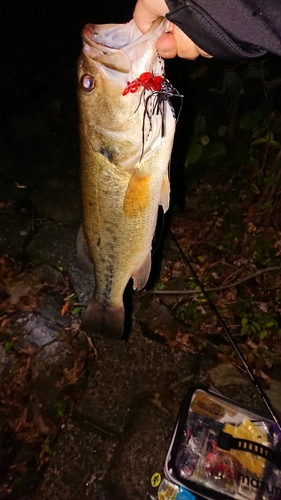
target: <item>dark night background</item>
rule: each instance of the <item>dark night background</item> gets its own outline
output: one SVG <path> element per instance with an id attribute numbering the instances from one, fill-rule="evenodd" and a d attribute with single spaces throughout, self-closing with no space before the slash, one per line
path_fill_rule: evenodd
<path id="1" fill-rule="evenodd" d="M 52 141 L 58 141 L 62 149 L 62 162 L 69 163 L 67 145 L 77 143 L 76 63 L 81 47 L 81 39 L 80 34 L 84 24 L 88 22 L 124 22 L 132 18 L 133 2 L 127 1 L 125 5 L 118 2 L 76 2 L 39 0 L 37 1 L 11 1 L 1 2 L 1 79 L 1 140 L 6 146 L 10 143 L 10 153 L 21 158 L 19 176 L 16 182 L 24 182 L 28 169 L 35 176 L 44 174 L 44 164 L 48 163 Z M 9 178 L 9 167 L 6 172 L 2 165 L 2 178 Z M 28 133 L 33 126 L 33 133 Z"/>
<path id="2" fill-rule="evenodd" d="M 13 183 L 26 184 L 31 191 L 38 180 L 42 183 L 45 177 L 60 173 L 61 177 L 67 182 L 68 176 L 79 176 L 79 157 L 76 66 L 81 47 L 81 30 L 86 23 L 120 23 L 129 21 L 132 17 L 135 1 L 129 0 L 122 2 L 111 0 L 97 2 L 93 1 L 38 0 L 30 1 L 12 0 L 2 1 L 0 11 L 1 75 L 0 82 L 1 97 L 0 172 L 1 187 L 5 190 L 5 185 Z M 188 144 L 195 116 L 201 113 L 200 108 L 207 105 L 208 109 L 203 112 L 215 116 L 213 129 L 217 129 L 221 123 L 229 125 L 231 113 L 238 114 L 232 102 L 228 110 L 222 109 L 225 104 L 219 94 L 224 71 L 236 71 L 242 74 L 252 62 L 227 64 L 220 61 L 199 58 L 195 61 L 186 61 L 179 58 L 166 61 L 166 76 L 184 97 L 184 102 L 176 132 L 171 167 L 172 199 L 183 209 L 185 192 L 183 167 L 186 157 Z M 248 79 L 243 88 L 243 96 L 237 96 L 240 107 L 240 114 L 257 106 L 264 98 L 263 81 Z M 273 79 L 280 74 L 280 58 L 272 58 L 270 65 Z M 190 76 L 203 68 L 208 68 L 209 79 Z M 174 98 L 173 103 L 177 110 L 180 101 Z M 27 200 L 27 195 L 20 195 Z M 270 61 L 270 55 L 265 59 Z M 229 159 L 233 156 L 231 151 Z"/>
<path id="3" fill-rule="evenodd" d="M 59 170 L 67 182 L 67 175 L 75 175 L 74 163 L 79 169 L 78 120 L 76 90 L 76 64 L 81 48 L 81 31 L 85 23 L 120 23 L 129 21 L 132 17 L 135 1 L 131 0 L 120 2 L 112 0 L 104 2 L 86 1 L 62 1 L 44 0 L 30 1 L 10 0 L 1 2 L 0 34 L 1 40 L 1 136 L 0 140 L 1 154 L 1 185 L 13 183 L 26 184 L 30 190 L 39 178 L 41 182 L 45 177 Z M 183 183 L 177 168 L 185 160 L 188 134 L 192 116 L 189 106 L 189 101 L 186 97 L 177 132 L 176 144 L 183 145 L 183 149 L 176 146 L 174 152 L 176 173 L 173 177 L 179 189 L 179 201 L 183 194 Z M 186 85 L 188 71 L 194 63 L 177 59 L 166 62 L 166 74 L 176 88 L 186 96 L 188 91 Z M 180 103 L 174 102 L 175 107 Z"/>

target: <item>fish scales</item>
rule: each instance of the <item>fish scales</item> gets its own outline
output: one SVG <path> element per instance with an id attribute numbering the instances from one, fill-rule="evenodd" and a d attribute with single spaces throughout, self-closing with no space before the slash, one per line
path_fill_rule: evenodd
<path id="1" fill-rule="evenodd" d="M 83 224 L 77 240 L 77 253 L 83 266 L 90 268 L 89 260 L 94 264 L 95 282 L 96 286 L 93 300 L 88 304 L 81 327 L 90 333 L 103 333 L 112 338 L 120 338 L 123 332 L 124 318 L 123 292 L 131 277 L 135 289 L 141 289 L 146 283 L 151 269 L 151 249 L 157 218 L 159 203 L 167 210 L 169 202 L 168 166 L 173 142 L 175 123 L 173 111 L 167 99 L 164 103 L 166 136 L 161 136 L 163 117 L 156 113 L 144 120 L 145 98 L 151 96 L 153 91 L 141 89 L 134 93 L 121 95 L 128 82 L 135 79 L 144 71 L 152 71 L 157 61 L 155 42 L 164 27 L 158 21 L 147 35 L 142 35 L 132 21 L 126 25 L 113 25 L 103 26 L 87 25 L 83 33 L 84 46 L 78 65 L 79 91 L 82 205 L 83 211 Z M 109 35 L 103 33 L 114 30 L 118 35 L 118 28 L 122 34 L 122 48 L 112 48 Z M 110 47 L 102 44 L 105 38 Z M 137 53 L 139 61 L 135 59 Z"/>

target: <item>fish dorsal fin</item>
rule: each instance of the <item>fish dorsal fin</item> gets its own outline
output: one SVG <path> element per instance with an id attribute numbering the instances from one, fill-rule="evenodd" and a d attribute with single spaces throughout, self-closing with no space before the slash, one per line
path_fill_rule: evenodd
<path id="1" fill-rule="evenodd" d="M 131 69 L 131 63 L 128 57 L 122 50 L 112 53 L 102 53 L 99 55 L 95 57 L 95 60 L 100 63 L 104 66 L 122 73 L 129 73 Z"/>
<path id="2" fill-rule="evenodd" d="M 168 176 L 168 173 L 166 173 L 163 179 L 161 189 L 160 196 L 159 205 L 162 205 L 164 213 L 168 210 L 170 202 L 170 184 Z"/>
<path id="3" fill-rule="evenodd" d="M 132 275 L 133 281 L 133 286 L 134 290 L 139 290 L 143 288 L 147 282 L 150 274 L 151 268 L 151 252 L 150 250 L 144 261 L 139 269 L 135 271 Z"/>

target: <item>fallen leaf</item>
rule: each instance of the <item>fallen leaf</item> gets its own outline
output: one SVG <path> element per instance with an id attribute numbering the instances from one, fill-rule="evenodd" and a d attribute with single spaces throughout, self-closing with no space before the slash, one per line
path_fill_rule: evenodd
<path id="1" fill-rule="evenodd" d="M 61 311 L 61 316 L 64 316 L 69 308 L 70 304 L 69 302 L 66 302 L 62 308 Z"/>
<path id="2" fill-rule="evenodd" d="M 75 363 L 72 369 L 67 369 L 66 367 L 63 371 L 64 377 L 66 381 L 69 385 L 73 385 L 80 379 L 83 374 L 85 359 L 84 357 L 83 359 L 81 359 L 75 360 Z"/>
<path id="3" fill-rule="evenodd" d="M 10 299 L 12 305 L 14 305 L 18 304 L 22 296 L 23 297 L 24 297 L 28 295 L 31 289 L 31 286 L 20 282 L 15 285 L 12 291 L 12 293 Z"/>
<path id="4" fill-rule="evenodd" d="M 214 368 L 209 372 L 211 379 L 214 385 L 219 387 L 222 386 L 242 384 L 249 384 L 250 382 L 240 371 L 231 364 L 227 363 L 228 364 L 221 364 Z"/>

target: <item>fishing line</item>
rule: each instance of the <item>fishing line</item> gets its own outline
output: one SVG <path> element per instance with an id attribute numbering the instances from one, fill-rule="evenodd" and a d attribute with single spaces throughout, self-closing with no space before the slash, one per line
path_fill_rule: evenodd
<path id="1" fill-rule="evenodd" d="M 144 88 L 141 94 L 140 99 L 138 106 L 135 111 L 136 112 L 140 105 L 142 100 L 144 100 L 144 109 L 142 129 L 142 149 L 140 159 L 141 162 L 144 152 L 145 141 L 148 137 L 152 129 L 152 116 L 161 114 L 161 137 L 165 137 L 165 123 L 166 113 L 165 102 L 168 101 L 169 102 L 171 97 L 179 97 L 181 102 L 179 111 L 176 117 L 176 125 L 178 121 L 181 111 L 183 104 L 183 95 L 180 94 L 164 76 L 163 79 L 162 86 L 160 91 L 154 91 L 147 96 L 145 96 L 146 89 Z M 147 137 L 145 139 L 145 121 L 147 117 L 149 121 L 149 129 L 147 133 Z M 149 112 L 149 104 L 153 108 Z M 172 110 L 174 114 L 174 108 L 171 106 Z"/>
<path id="2" fill-rule="evenodd" d="M 219 312 L 217 308 L 206 291 L 198 276 L 185 253 L 184 253 L 172 231 L 170 229 L 171 236 L 177 247 L 180 253 L 182 258 L 188 267 L 191 273 L 197 282 L 200 288 L 210 307 L 215 314 L 225 333 L 231 345 L 237 354 L 243 365 L 247 373 L 258 392 L 276 424 L 281 432 L 281 425 L 278 420 L 270 402 L 268 398 L 264 392 L 255 376 L 250 367 L 244 358 L 239 348 L 231 334 L 227 326 Z"/>

